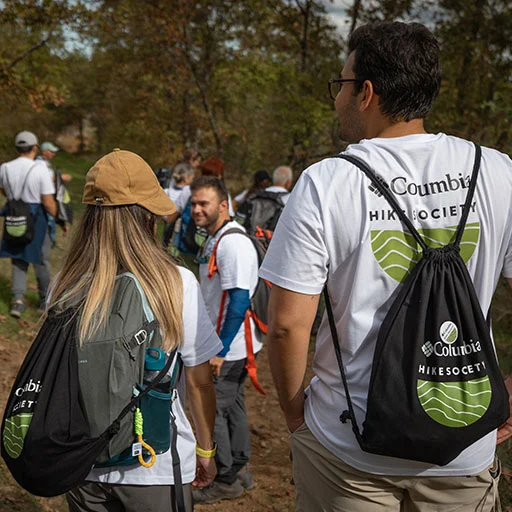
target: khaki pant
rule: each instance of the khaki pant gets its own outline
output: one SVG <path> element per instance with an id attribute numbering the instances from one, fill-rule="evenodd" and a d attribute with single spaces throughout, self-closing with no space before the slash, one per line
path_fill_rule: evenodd
<path id="1" fill-rule="evenodd" d="M 293 462 L 293 474 L 295 486 L 297 512 L 379 512 L 383 511 L 404 512 L 497 512 L 501 510 L 499 503 L 498 488 L 499 473 L 493 478 L 491 472 L 495 468 L 489 468 L 476 475 L 453 477 L 405 477 L 376 475 L 357 470 L 341 461 L 318 442 L 305 423 L 291 435 Z M 496 468 L 500 465 L 496 458 Z"/>

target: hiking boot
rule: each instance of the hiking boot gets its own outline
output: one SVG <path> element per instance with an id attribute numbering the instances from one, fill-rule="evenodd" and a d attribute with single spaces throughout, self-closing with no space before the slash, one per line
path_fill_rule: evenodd
<path id="1" fill-rule="evenodd" d="M 10 314 L 11 316 L 16 318 L 20 318 L 25 309 L 25 307 L 24 302 L 20 301 L 14 301 L 11 306 Z"/>
<path id="2" fill-rule="evenodd" d="M 221 500 L 237 498 L 244 493 L 244 488 L 240 482 L 237 479 L 232 485 L 215 481 L 210 485 L 201 489 L 192 489 L 192 495 L 194 504 L 208 503 L 214 503 Z"/>
<path id="3" fill-rule="evenodd" d="M 252 475 L 249 469 L 249 464 L 246 464 L 239 472 L 237 476 L 238 481 L 239 481 L 245 490 L 250 490 L 254 488 L 255 487 L 255 483 Z"/>

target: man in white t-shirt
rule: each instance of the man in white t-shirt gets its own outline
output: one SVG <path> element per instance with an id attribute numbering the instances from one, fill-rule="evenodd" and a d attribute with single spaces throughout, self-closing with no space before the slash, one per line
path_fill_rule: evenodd
<path id="1" fill-rule="evenodd" d="M 349 421 L 342 423 L 339 414 L 348 407 L 327 318 L 323 320 L 317 337 L 313 367 L 315 376 L 304 393 L 303 386 L 311 328 L 322 289 L 327 283 L 354 412 L 360 426 L 364 421 L 375 345 L 379 329 L 411 262 L 405 267 L 408 251 L 393 233 L 404 232 L 403 226 L 379 192 L 357 167 L 340 158 L 328 158 L 308 168 L 301 176 L 283 212 L 259 274 L 274 284 L 269 305 L 269 358 L 280 401 L 291 435 L 297 510 L 369 512 L 375 511 L 492 510 L 497 496 L 498 465 L 495 460 L 496 430 L 481 438 L 445 466 L 362 452 Z M 349 38 L 349 55 L 339 78 L 330 81 L 331 93 L 338 114 L 341 139 L 351 142 L 345 153 L 361 158 L 385 181 L 416 228 L 429 234 L 428 245 L 436 238 L 449 240 L 459 222 L 475 155 L 474 145 L 464 139 L 425 132 L 424 121 L 440 88 L 439 44 L 422 24 L 378 23 L 359 27 Z M 501 273 L 512 283 L 512 163 L 508 156 L 491 149 L 482 148 L 481 168 L 467 224 L 479 234 L 466 263 L 483 311 L 487 312 Z M 512 435 L 512 419 L 498 430 L 498 443 Z M 505 385 L 512 390 L 512 380 L 508 378 Z"/>
<path id="2" fill-rule="evenodd" d="M 210 360 L 216 392 L 217 405 L 214 435 L 218 445 L 216 457 L 218 473 L 212 486 L 194 492 L 194 503 L 212 503 L 218 500 L 236 498 L 246 489 L 254 485 L 246 466 L 250 457 L 250 436 L 244 398 L 244 385 L 247 374 L 246 366 L 251 359 L 250 341 L 252 341 L 252 353 L 256 354 L 262 347 L 253 320 L 246 314 L 250 304 L 250 299 L 258 284 L 258 262 L 256 250 L 240 225 L 229 217 L 228 196 L 222 180 L 212 176 L 201 176 L 191 184 L 191 213 L 196 225 L 206 230 L 209 235 L 198 254 L 200 285 L 208 313 L 224 346 L 222 351 Z M 246 331 L 250 333 L 250 339 L 246 339 Z"/>
<path id="3" fill-rule="evenodd" d="M 29 203 L 35 230 L 33 240 L 25 245 L 14 245 L 4 240 L 2 242 L 0 257 L 7 257 L 12 259 L 12 290 L 13 300 L 10 312 L 11 316 L 19 318 L 25 309 L 24 298 L 27 288 L 27 272 L 29 263 L 33 264 L 37 280 L 39 296 L 39 309 L 44 310 L 47 292 L 50 280 L 50 272 L 49 259 L 51 243 L 48 232 L 48 223 L 47 214 L 55 216 L 57 212 L 57 205 L 54 198 L 55 187 L 44 163 L 35 160 L 38 149 L 38 139 L 32 132 L 22 131 L 15 137 L 15 146 L 20 156 L 12 161 L 2 164 L 0 168 L 0 192 L 9 199 L 21 199 L 25 202 Z"/>
<path id="4" fill-rule="evenodd" d="M 40 146 L 41 154 L 36 159 L 43 161 L 51 175 L 53 181 L 55 182 L 55 172 L 51 162 L 54 158 L 59 150 L 57 146 L 51 142 L 45 140 Z M 70 174 L 65 173 L 61 173 L 60 175 L 63 182 L 69 182 L 72 178 Z"/>

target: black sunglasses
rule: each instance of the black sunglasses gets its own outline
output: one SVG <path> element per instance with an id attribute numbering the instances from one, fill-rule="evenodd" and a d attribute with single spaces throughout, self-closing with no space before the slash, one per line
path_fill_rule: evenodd
<path id="1" fill-rule="evenodd" d="M 328 82 L 329 95 L 334 102 L 336 97 L 341 90 L 344 83 L 348 83 L 352 82 L 357 83 L 362 83 L 366 80 L 362 79 L 339 79 L 331 78 Z"/>

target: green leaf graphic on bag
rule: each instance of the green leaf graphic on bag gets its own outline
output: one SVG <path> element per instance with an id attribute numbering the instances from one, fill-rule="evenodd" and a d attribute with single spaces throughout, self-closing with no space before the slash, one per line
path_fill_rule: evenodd
<path id="1" fill-rule="evenodd" d="M 408 274 L 420 258 L 420 251 L 417 244 L 412 235 L 399 230 L 371 230 L 371 243 L 374 256 L 381 267 L 390 277 L 399 282 L 403 282 Z M 438 248 L 450 243 L 458 226 L 452 226 L 447 228 L 423 229 L 417 230 L 430 248 Z M 479 237 L 479 222 L 466 224 L 461 243 L 461 256 L 466 264 L 475 250 Z"/>
<path id="2" fill-rule="evenodd" d="M 481 343 L 477 340 L 464 341 L 459 336 L 459 329 L 455 323 L 449 320 L 442 323 L 438 331 L 439 339 L 425 342 L 421 347 L 422 354 L 418 369 L 421 376 L 417 381 L 417 395 L 422 408 L 432 419 L 438 423 L 451 428 L 465 427 L 474 423 L 485 414 L 490 404 L 492 395 L 491 383 L 487 374 L 485 362 L 481 358 Z"/>
<path id="3" fill-rule="evenodd" d="M 5 428 L 3 434 L 3 441 L 5 449 L 9 456 L 15 459 L 19 457 L 23 449 L 24 440 L 31 422 L 33 414 L 31 413 L 20 413 L 5 420 Z"/>
<path id="4" fill-rule="evenodd" d="M 492 394 L 489 378 L 486 376 L 481 378 L 464 382 L 432 382 L 418 379 L 418 397 L 425 412 L 436 422 L 449 427 L 463 427 L 473 424 L 483 416 L 487 410 L 490 403 Z"/>

